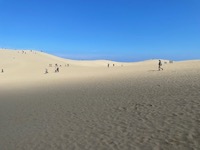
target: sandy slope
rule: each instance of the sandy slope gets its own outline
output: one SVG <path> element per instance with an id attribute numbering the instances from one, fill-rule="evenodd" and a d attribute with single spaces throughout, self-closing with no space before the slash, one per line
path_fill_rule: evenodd
<path id="1" fill-rule="evenodd" d="M 22 150 L 33 149 L 42 150 L 47 149 L 51 150 L 70 149 L 120 149 L 140 149 L 144 150 L 155 149 L 178 149 L 176 150 L 200 149 L 200 78 L 200 60 L 192 61 L 178 62 L 164 65 L 164 71 L 157 71 L 157 60 L 126 64 L 121 67 L 122 63 L 110 62 L 110 64 L 115 63 L 115 67 L 107 68 L 107 61 L 78 61 L 66 60 L 43 53 L 39 52 L 35 55 L 27 52 L 26 56 L 14 51 L 10 51 L 0 50 L 0 67 L 5 67 L 5 72 L 0 74 L 0 149 L 11 150 Z M 61 67 L 60 73 L 54 73 L 54 68 L 48 67 L 49 63 L 57 63 L 62 65 L 69 63 L 71 67 Z M 47 66 L 49 73 L 44 75 L 44 70 Z"/>
<path id="2" fill-rule="evenodd" d="M 115 64 L 115 66 L 121 66 L 122 63 L 115 62 L 103 60 L 93 61 L 77 61 L 64 59 L 38 51 L 24 50 L 24 54 L 22 50 L 8 50 L 0 49 L 0 73 L 3 68 L 4 72 L 1 76 L 2 79 L 1 82 L 7 82 L 5 83 L 14 82 L 21 82 L 21 80 L 25 81 L 27 80 L 31 82 L 32 81 L 37 80 L 46 79 L 47 76 L 44 76 L 45 70 L 47 68 L 49 72 L 48 76 L 51 76 L 51 78 L 57 78 L 59 75 L 59 78 L 62 76 L 66 76 L 66 72 L 70 76 L 69 72 L 73 71 L 72 77 L 73 76 L 78 72 L 72 70 L 76 69 L 78 71 L 83 68 L 87 68 L 95 67 L 95 69 L 93 68 L 94 70 L 102 67 L 106 68 L 108 63 L 111 65 Z M 61 73 L 58 75 L 53 74 L 55 71 L 55 64 L 57 64 L 62 67 L 60 67 Z M 48 67 L 51 63 L 52 67 Z M 67 66 L 69 63 L 69 67 Z M 80 76 L 80 74 L 77 75 Z M 85 70 L 88 71 L 87 69 Z"/>

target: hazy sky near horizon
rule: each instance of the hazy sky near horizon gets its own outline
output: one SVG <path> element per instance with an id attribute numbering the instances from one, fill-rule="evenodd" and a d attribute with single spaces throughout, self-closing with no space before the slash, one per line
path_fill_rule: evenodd
<path id="1" fill-rule="evenodd" d="M 67 58 L 78 59 L 107 59 L 119 61 L 135 61 L 147 59 L 158 58 L 178 60 L 189 59 L 200 59 L 200 0 L 0 0 L 0 47 L 4 48 L 21 49 L 31 49 L 42 50 L 48 53 Z"/>

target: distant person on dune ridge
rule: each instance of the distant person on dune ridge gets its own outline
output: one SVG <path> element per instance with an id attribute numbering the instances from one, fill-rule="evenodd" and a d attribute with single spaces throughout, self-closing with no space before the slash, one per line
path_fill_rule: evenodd
<path id="1" fill-rule="evenodd" d="M 159 60 L 158 67 L 159 72 L 161 70 L 163 70 L 163 68 L 161 68 L 162 64 L 161 60 Z"/>

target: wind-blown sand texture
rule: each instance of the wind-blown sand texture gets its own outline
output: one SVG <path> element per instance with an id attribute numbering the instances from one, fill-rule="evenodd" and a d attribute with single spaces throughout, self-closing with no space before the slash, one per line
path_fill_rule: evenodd
<path id="1" fill-rule="evenodd" d="M 67 60 L 40 52 L 27 50 L 25 54 L 18 50 L 6 50 L 2 49 L 0 52 L 0 72 L 3 67 L 4 72 L 0 74 L 0 150 L 64 150 L 68 149 L 87 150 L 105 149 L 106 150 L 128 150 L 132 149 L 151 150 L 187 150 L 191 149 L 196 150 L 200 149 L 200 62 L 199 60 L 168 63 L 164 65 L 164 71 L 157 71 L 157 66 L 158 60 L 152 60 L 134 63 L 123 63 L 107 61 L 103 60 L 99 61 L 79 61 Z M 56 64 L 62 65 L 58 74 L 54 72 L 55 67 L 49 67 L 49 64 Z M 46 67 L 50 73 L 44 74 Z M 106 67 L 110 62 L 110 68 Z M 111 67 L 114 63 L 116 67 Z M 64 65 L 69 64 L 69 67 Z"/>

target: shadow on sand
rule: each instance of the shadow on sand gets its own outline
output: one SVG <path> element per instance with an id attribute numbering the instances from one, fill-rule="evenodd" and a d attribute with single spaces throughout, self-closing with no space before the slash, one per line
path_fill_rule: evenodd
<path id="1" fill-rule="evenodd" d="M 160 70 L 148 70 L 148 72 L 153 72 L 158 71 Z"/>

